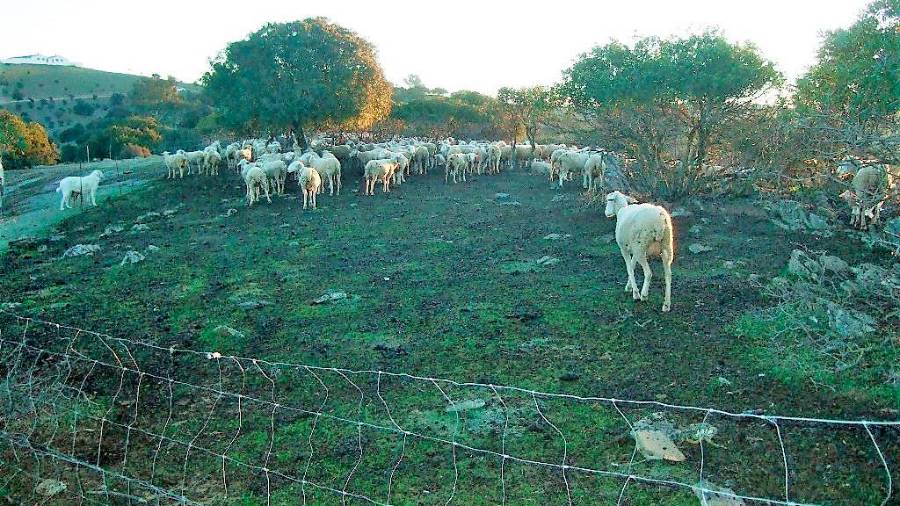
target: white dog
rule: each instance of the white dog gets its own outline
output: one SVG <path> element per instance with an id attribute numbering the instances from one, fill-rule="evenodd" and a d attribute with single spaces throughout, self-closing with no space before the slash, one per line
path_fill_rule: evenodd
<path id="1" fill-rule="evenodd" d="M 62 194 L 60 205 L 60 210 L 72 207 L 72 202 L 77 198 L 81 198 L 84 203 L 84 196 L 88 196 L 92 205 L 96 207 L 96 192 L 101 179 L 103 175 L 101 171 L 95 170 L 87 176 L 81 177 L 77 177 L 73 176 L 64 178 L 60 181 L 59 186 L 56 191 Z"/>

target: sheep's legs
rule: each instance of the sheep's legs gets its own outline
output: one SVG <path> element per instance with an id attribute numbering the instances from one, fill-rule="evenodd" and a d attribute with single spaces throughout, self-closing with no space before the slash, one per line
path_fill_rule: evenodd
<path id="1" fill-rule="evenodd" d="M 650 282 L 652 277 L 652 271 L 649 265 L 648 260 L 646 254 L 642 254 L 638 255 L 635 255 L 637 261 L 641 266 L 643 270 L 644 278 L 642 288 L 640 294 L 640 299 L 644 300 L 648 297 L 649 291 Z"/>
<path id="2" fill-rule="evenodd" d="M 671 305 L 671 273 L 672 253 L 664 250 L 661 253 L 663 264 L 665 283 L 665 289 L 664 302 L 661 311 L 666 312 L 670 311 Z"/>
<path id="3" fill-rule="evenodd" d="M 636 288 L 636 283 L 634 275 L 635 260 L 634 256 L 624 250 L 620 250 L 625 261 L 628 278 L 625 288 L 626 293 L 630 290 L 634 299 L 639 300 L 639 294 Z"/>

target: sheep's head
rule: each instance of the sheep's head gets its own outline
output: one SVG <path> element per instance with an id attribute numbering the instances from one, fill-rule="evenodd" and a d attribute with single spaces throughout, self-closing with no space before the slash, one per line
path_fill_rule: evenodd
<path id="1" fill-rule="evenodd" d="M 605 213 L 606 217 L 611 218 L 616 217 L 618 212 L 629 204 L 637 203 L 637 200 L 618 191 L 610 192 L 606 197 L 606 204 Z"/>
<path id="2" fill-rule="evenodd" d="M 850 190 L 846 190 L 840 194 L 839 193 L 839 197 L 852 206 L 856 204 L 856 193 Z"/>

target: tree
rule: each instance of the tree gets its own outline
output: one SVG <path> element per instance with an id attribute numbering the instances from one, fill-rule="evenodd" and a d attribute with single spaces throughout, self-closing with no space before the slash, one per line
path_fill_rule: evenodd
<path id="1" fill-rule="evenodd" d="M 320 17 L 287 23 L 270 23 L 243 40 L 230 43 L 220 56 L 211 63 L 212 69 L 201 78 L 207 95 L 218 108 L 222 118 L 232 129 L 252 132 L 261 130 L 276 131 L 291 130 L 305 147 L 304 128 L 337 128 L 351 130 L 366 130 L 376 122 L 387 117 L 391 109 L 392 87 L 385 78 L 372 45 L 353 32 Z"/>
<path id="2" fill-rule="evenodd" d="M 666 198 L 677 198 L 698 191 L 704 184 L 703 168 L 719 140 L 718 135 L 731 119 L 739 116 L 752 106 L 753 101 L 778 85 L 782 79 L 772 64 L 764 59 L 751 44 L 732 44 L 716 32 L 707 32 L 682 38 L 664 40 L 652 37 L 641 39 L 631 48 L 617 41 L 596 48 L 582 56 L 565 72 L 560 91 L 570 104 L 607 143 L 608 147 L 624 150 L 638 161 L 640 169 L 629 173 L 630 182 L 636 189 Z"/>
<path id="3" fill-rule="evenodd" d="M 34 165 L 44 165 L 55 164 L 59 157 L 57 149 L 49 139 L 45 130 L 39 123 L 33 122 L 29 123 L 9 111 L 0 110 L 0 151 L 3 155 L 4 163 L 9 162 L 8 167 L 13 168 L 19 168 L 30 167 Z"/>
<path id="4" fill-rule="evenodd" d="M 182 101 L 177 89 L 178 82 L 171 76 L 167 79 L 163 80 L 159 75 L 155 74 L 149 78 L 141 78 L 134 83 L 129 93 L 129 98 L 132 104 L 138 107 L 149 109 L 153 109 L 180 104 Z"/>
<path id="5" fill-rule="evenodd" d="M 808 141 L 809 157 L 837 158 L 847 154 L 879 158 L 888 163 L 900 163 L 900 132 L 896 129 L 900 118 L 900 16 L 900 0 L 877 0 L 869 5 L 853 25 L 846 29 L 840 29 L 826 33 L 818 54 L 818 61 L 798 82 L 794 97 L 795 115 L 792 119 Z"/>
<path id="6" fill-rule="evenodd" d="M 533 149 L 536 143 L 536 139 L 540 126 L 547 121 L 550 115 L 557 106 L 558 102 L 553 92 L 545 87 L 537 86 L 517 89 L 505 87 L 498 90 L 498 99 L 511 119 L 516 131 L 522 128 Z M 515 134 L 512 142 L 515 144 Z"/>
<path id="7" fill-rule="evenodd" d="M 424 95 L 418 98 L 411 98 L 396 105 L 391 114 L 391 119 L 397 121 L 388 123 L 393 128 L 402 127 L 400 131 L 393 132 L 416 136 L 424 136 L 435 138 L 451 136 L 459 138 L 494 138 L 500 133 L 497 126 L 498 112 L 498 102 L 491 97 L 472 91 L 463 90 L 456 92 L 449 97 L 434 95 Z"/>

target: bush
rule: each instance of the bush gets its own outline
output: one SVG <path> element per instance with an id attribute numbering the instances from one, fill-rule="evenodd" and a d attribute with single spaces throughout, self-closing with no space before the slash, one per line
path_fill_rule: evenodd
<path id="1" fill-rule="evenodd" d="M 149 157 L 151 153 L 149 149 L 145 147 L 129 143 L 124 145 L 120 151 L 120 158 L 136 158 L 138 157 L 143 158 Z"/>
<path id="2" fill-rule="evenodd" d="M 94 112 L 95 108 L 91 105 L 81 100 L 77 100 L 75 104 L 72 109 L 74 113 L 80 116 L 91 116 Z"/>
<path id="3" fill-rule="evenodd" d="M 79 161 L 79 156 L 83 157 L 82 153 L 84 152 L 78 145 L 72 144 L 63 144 L 60 149 L 60 158 L 63 163 L 68 163 L 75 162 Z"/>

